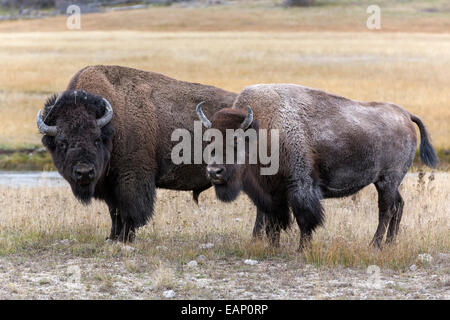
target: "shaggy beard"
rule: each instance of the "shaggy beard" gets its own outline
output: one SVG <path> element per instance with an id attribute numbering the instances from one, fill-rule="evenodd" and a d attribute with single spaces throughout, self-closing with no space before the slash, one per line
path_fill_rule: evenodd
<path id="1" fill-rule="evenodd" d="M 85 205 L 91 204 L 90 203 L 93 197 L 95 188 L 95 184 L 91 183 L 90 185 L 86 186 L 81 186 L 76 184 L 72 185 L 71 185 L 73 193 L 78 200 Z"/>
<path id="2" fill-rule="evenodd" d="M 238 186 L 233 184 L 229 184 L 228 183 L 224 184 L 220 184 L 214 185 L 215 192 L 218 199 L 224 202 L 230 202 L 235 200 L 238 196 L 241 190 L 242 189 Z"/>

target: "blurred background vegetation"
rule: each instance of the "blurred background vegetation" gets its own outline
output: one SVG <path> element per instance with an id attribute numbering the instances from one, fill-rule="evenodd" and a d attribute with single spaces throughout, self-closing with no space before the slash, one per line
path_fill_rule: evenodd
<path id="1" fill-rule="evenodd" d="M 450 0 L 380 0 L 376 3 L 381 7 L 381 30 L 367 30 L 368 6 L 373 4 L 373 0 L 323 0 L 305 1 L 283 0 L 200 0 L 180 1 L 158 0 L 136 1 L 114 0 L 91 1 L 41 0 L 0 0 L 0 165 L 0 169 L 36 169 L 51 168 L 51 160 L 42 147 L 34 118 L 49 94 L 65 89 L 72 75 L 88 64 L 114 64 L 163 73 L 177 79 L 214 85 L 237 93 L 246 86 L 257 83 L 294 83 L 317 88 L 361 101 L 389 101 L 400 105 L 423 119 L 431 134 L 444 168 L 448 168 L 450 153 L 450 90 Z M 65 10 L 72 2 L 81 6 L 81 30 L 68 30 L 66 26 L 67 15 Z"/>

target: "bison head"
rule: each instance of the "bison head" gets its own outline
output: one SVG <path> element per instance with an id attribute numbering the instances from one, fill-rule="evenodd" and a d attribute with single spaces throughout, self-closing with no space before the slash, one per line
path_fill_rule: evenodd
<path id="1" fill-rule="evenodd" d="M 37 117 L 37 125 L 40 132 L 44 134 L 42 141 L 51 154 L 54 163 L 59 172 L 69 183 L 75 196 L 84 203 L 89 203 L 94 195 L 95 187 L 99 180 L 103 177 L 108 166 L 112 149 L 113 128 L 109 124 L 113 115 L 113 111 L 109 102 L 103 98 L 84 91 L 78 91 L 68 90 L 59 95 L 54 95 L 46 102 L 42 116 L 40 110 Z"/>
<path id="2" fill-rule="evenodd" d="M 248 141 L 245 139 L 245 150 L 239 150 L 234 138 L 232 146 L 223 143 L 223 155 L 222 160 L 227 159 L 227 152 L 233 151 L 234 160 L 231 164 L 225 161 L 219 162 L 213 157 L 207 166 L 207 176 L 213 185 L 217 196 L 222 201 L 228 202 L 234 200 L 239 194 L 242 189 L 243 176 L 245 173 L 246 164 L 238 164 L 237 159 L 238 152 L 245 152 L 245 163 L 247 163 L 248 153 Z M 206 117 L 203 112 L 201 107 L 202 103 L 197 106 L 197 115 L 206 128 L 216 129 L 220 131 L 225 140 L 227 129 L 239 130 L 240 128 L 244 132 L 250 129 L 257 129 L 256 121 L 253 121 L 253 114 L 252 109 L 248 106 L 248 112 L 229 108 L 222 109 L 215 113 L 210 122 Z"/>

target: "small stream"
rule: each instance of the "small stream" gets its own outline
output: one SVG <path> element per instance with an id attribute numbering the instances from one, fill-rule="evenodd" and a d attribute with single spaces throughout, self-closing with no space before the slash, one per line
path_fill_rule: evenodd
<path id="1" fill-rule="evenodd" d="M 41 186 L 48 187 L 54 187 L 67 186 L 68 184 L 62 177 L 58 172 L 37 172 L 29 171 L 31 172 L 23 171 L 0 171 L 0 187 L 8 186 L 9 187 L 37 187 Z"/>
<path id="2" fill-rule="evenodd" d="M 0 171 L 0 187 L 42 187 L 54 187 L 69 186 L 68 182 L 62 178 L 62 177 L 58 172 L 54 171 L 47 172 L 25 171 Z M 408 173 L 406 178 L 411 177 L 416 177 L 418 173 Z M 435 175 L 446 174 L 441 172 L 436 172 Z"/>

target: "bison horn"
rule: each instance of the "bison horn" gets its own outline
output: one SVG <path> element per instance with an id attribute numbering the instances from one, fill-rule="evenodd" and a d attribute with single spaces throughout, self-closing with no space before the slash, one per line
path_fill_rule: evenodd
<path id="1" fill-rule="evenodd" d="M 252 110 L 250 106 L 248 106 L 248 114 L 242 123 L 241 126 L 242 129 L 245 130 L 252 124 L 253 120 L 253 114 Z"/>
<path id="2" fill-rule="evenodd" d="M 39 110 L 36 120 L 38 129 L 39 129 L 39 132 L 45 135 L 52 136 L 56 136 L 57 132 L 57 127 L 55 126 L 50 126 L 46 125 L 42 119 L 41 115 L 41 111 L 43 110 Z"/>
<path id="3" fill-rule="evenodd" d="M 45 135 L 52 136 L 56 136 L 57 134 L 57 126 L 50 126 L 46 125 L 42 118 L 41 114 L 42 110 L 40 110 L 37 115 L 36 121 L 39 132 Z M 111 120 L 113 116 L 113 110 L 109 102 L 104 98 L 103 99 L 106 104 L 105 110 L 105 114 L 99 119 L 97 119 L 97 125 L 101 128 L 108 124 Z"/>
<path id="4" fill-rule="evenodd" d="M 41 111 L 42 111 L 41 109 L 38 113 L 36 121 L 37 121 L 37 124 L 39 132 L 46 135 L 52 136 L 56 136 L 57 132 L 57 127 L 55 126 L 49 126 L 45 124 L 44 120 L 42 120 Z M 59 94 L 54 103 L 50 108 L 50 112 L 48 114 L 50 113 L 53 108 L 58 102 L 60 99 L 62 95 L 63 94 Z"/>
<path id="5" fill-rule="evenodd" d="M 105 113 L 102 118 L 98 119 L 97 120 L 97 125 L 101 128 L 108 124 L 112 119 L 113 115 L 113 110 L 109 102 L 104 97 L 103 99 L 106 104 L 105 111 Z"/>
<path id="6" fill-rule="evenodd" d="M 207 118 L 203 112 L 202 109 L 202 104 L 203 104 L 206 102 L 204 101 L 198 104 L 196 108 L 196 112 L 199 118 L 203 124 L 206 128 L 211 128 L 212 124 L 211 123 Z"/>

